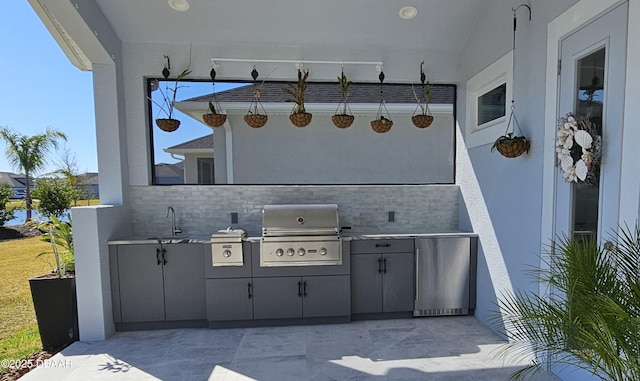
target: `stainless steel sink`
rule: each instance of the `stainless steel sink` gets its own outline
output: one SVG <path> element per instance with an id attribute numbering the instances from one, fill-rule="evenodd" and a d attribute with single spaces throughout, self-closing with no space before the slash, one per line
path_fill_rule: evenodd
<path id="1" fill-rule="evenodd" d="M 146 239 L 150 240 L 155 241 L 162 244 L 169 244 L 188 243 L 190 242 L 190 238 L 186 236 L 152 236 L 154 237 L 149 237 Z"/>

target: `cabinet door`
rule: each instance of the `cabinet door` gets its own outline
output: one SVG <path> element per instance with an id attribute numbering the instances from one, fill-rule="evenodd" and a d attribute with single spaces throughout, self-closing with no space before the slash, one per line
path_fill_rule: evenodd
<path id="1" fill-rule="evenodd" d="M 253 287 L 251 278 L 237 278 L 233 279 L 206 279 L 207 317 L 208 321 L 247 320 L 253 319 Z"/>
<path id="2" fill-rule="evenodd" d="M 302 282 L 300 277 L 275 277 L 271 278 L 253 278 L 254 303 L 254 319 L 293 318 L 297 318 L 302 316 Z"/>
<path id="3" fill-rule="evenodd" d="M 412 311 L 414 302 L 414 257 L 413 253 L 393 253 L 383 255 L 383 299 L 382 303 L 384 312 L 393 312 Z"/>
<path id="4" fill-rule="evenodd" d="M 170 244 L 161 246 L 165 250 L 164 257 L 165 261 L 164 268 L 164 289 L 166 320 L 204 320 L 206 316 L 205 281 L 203 264 L 203 246 L 198 244 Z"/>
<path id="5" fill-rule="evenodd" d="M 165 319 L 162 264 L 158 264 L 156 257 L 156 251 L 161 249 L 159 245 L 118 245 L 118 268 L 122 322 L 134 322 L 161 321 Z"/>
<path id="6" fill-rule="evenodd" d="M 344 316 L 350 315 L 350 291 L 349 276 L 342 275 L 336 276 L 321 276 L 303 277 L 303 317 Z"/>
<path id="7" fill-rule="evenodd" d="M 356 255 L 351 255 L 351 309 L 352 313 L 373 313 L 382 312 L 382 282 L 381 263 L 382 257 L 378 254 L 360 254 Z"/>

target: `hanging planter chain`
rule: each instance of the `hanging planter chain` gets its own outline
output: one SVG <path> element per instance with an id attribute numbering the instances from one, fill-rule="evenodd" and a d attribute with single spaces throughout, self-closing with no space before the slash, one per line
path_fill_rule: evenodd
<path id="1" fill-rule="evenodd" d="M 516 70 L 516 41 L 517 19 L 516 11 L 524 5 L 529 11 L 529 20 L 531 20 L 531 8 L 526 4 L 522 4 L 512 9 L 513 13 L 513 19 L 512 74 L 512 96 L 510 114 L 504 136 L 499 137 L 494 143 L 491 150 L 497 149 L 502 155 L 508 158 L 514 158 L 529 152 L 530 144 L 527 138 L 523 135 L 518 121 L 516 116 L 515 97 Z M 516 126 L 520 135 L 515 135 L 516 131 Z"/>

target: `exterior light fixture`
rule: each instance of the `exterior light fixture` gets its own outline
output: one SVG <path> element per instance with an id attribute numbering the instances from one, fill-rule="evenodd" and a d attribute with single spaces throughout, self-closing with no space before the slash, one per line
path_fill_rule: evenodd
<path id="1" fill-rule="evenodd" d="M 168 0 L 168 3 L 171 8 L 178 11 L 186 11 L 188 10 L 190 6 L 187 0 Z"/>
<path id="2" fill-rule="evenodd" d="M 411 19 L 415 17 L 418 13 L 418 11 L 416 7 L 412 6 L 403 6 L 399 11 L 399 16 L 403 19 Z"/>

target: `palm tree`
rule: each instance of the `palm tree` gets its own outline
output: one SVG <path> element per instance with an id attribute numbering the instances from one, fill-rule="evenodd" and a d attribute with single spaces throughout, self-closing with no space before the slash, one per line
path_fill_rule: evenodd
<path id="1" fill-rule="evenodd" d="M 52 148 L 58 149 L 58 139 L 66 141 L 68 137 L 62 132 L 52 128 L 47 128 L 45 133 L 28 136 L 20 134 L 6 127 L 0 127 L 0 136 L 6 143 L 6 149 L 5 154 L 8 160 L 13 167 L 24 172 L 26 180 L 26 191 L 25 195 L 26 209 L 26 221 L 31 220 L 32 214 L 31 185 L 31 174 L 36 172 L 42 169 L 46 163 L 46 157 Z"/>
<path id="2" fill-rule="evenodd" d="M 500 311 L 494 316 L 495 326 L 511 341 L 499 355 L 506 357 L 536 358 L 531 364 L 513 375 L 512 379 L 520 379 L 529 373 L 543 368 L 543 362 L 549 362 L 556 366 L 575 366 L 587 370 L 603 380 L 625 381 L 630 380 L 640 380 L 640 226 L 633 229 L 625 228 L 613 233 L 611 239 L 604 245 L 599 245 L 591 239 L 562 237 L 555 241 L 544 259 L 545 268 L 531 271 L 532 278 L 554 290 L 546 297 L 533 293 L 520 292 L 505 294 L 499 300 Z"/>

